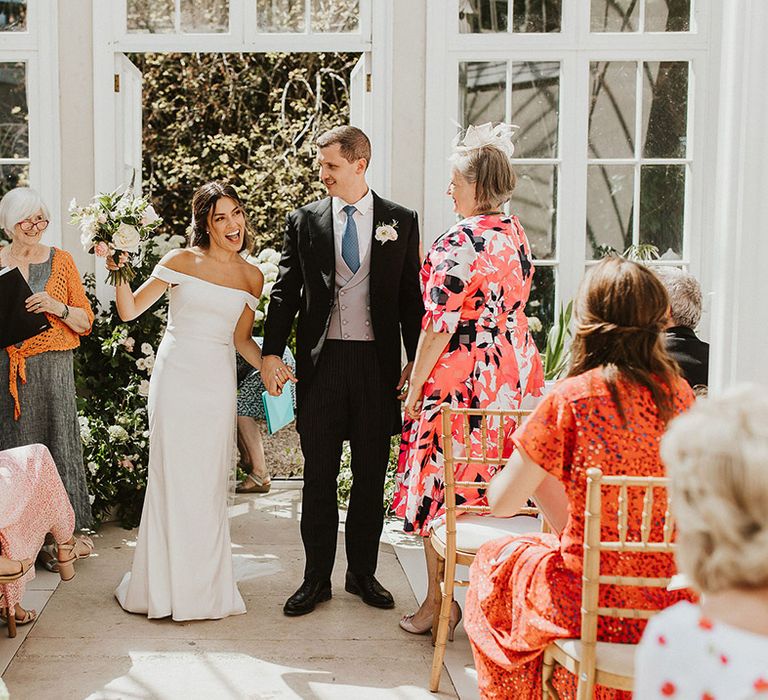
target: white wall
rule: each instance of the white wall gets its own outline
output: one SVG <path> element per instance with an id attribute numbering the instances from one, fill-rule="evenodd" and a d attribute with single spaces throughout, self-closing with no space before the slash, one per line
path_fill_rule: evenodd
<path id="1" fill-rule="evenodd" d="M 392 33 L 393 49 L 391 84 L 392 119 L 391 182 L 390 195 L 393 200 L 418 212 L 422 223 L 424 208 L 424 155 L 426 56 L 426 3 L 421 0 L 394 0 Z"/>
<path id="2" fill-rule="evenodd" d="M 768 144 L 765 115 L 768 108 L 768 43 L 764 40 L 768 30 L 768 4 L 763 0 L 744 0 L 738 3 L 725 3 L 723 11 L 719 114 L 716 148 L 718 154 L 713 244 L 708 254 L 712 271 L 713 304 L 711 330 L 712 342 L 710 382 L 715 392 L 737 382 L 754 381 L 768 385 L 768 365 L 765 358 L 768 345 L 768 274 L 765 269 L 768 259 L 768 237 L 765 230 L 768 225 Z"/>
<path id="3" fill-rule="evenodd" d="M 68 0 L 58 5 L 59 53 L 59 100 L 61 135 L 61 198 L 62 246 L 73 255 L 81 273 L 92 272 L 94 268 L 94 258 L 84 252 L 80 244 L 78 230 L 69 224 L 68 204 L 73 197 L 80 203 L 86 202 L 94 195 L 93 104 L 93 73 L 91 23 L 92 13 L 92 0 Z"/>

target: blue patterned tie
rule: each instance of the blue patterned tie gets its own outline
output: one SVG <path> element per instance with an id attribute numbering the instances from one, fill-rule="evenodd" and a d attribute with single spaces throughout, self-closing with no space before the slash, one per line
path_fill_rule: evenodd
<path id="1" fill-rule="evenodd" d="M 358 234 L 356 224 L 353 217 L 357 207 L 351 205 L 347 205 L 343 209 L 347 216 L 346 225 L 342 239 L 341 254 L 343 259 L 353 273 L 357 272 L 360 266 Z"/>

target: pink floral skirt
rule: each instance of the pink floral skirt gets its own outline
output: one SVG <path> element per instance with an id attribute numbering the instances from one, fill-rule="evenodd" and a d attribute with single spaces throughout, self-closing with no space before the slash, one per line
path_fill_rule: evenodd
<path id="1" fill-rule="evenodd" d="M 72 537 L 75 522 L 73 510 L 55 464 L 47 448 L 40 443 L 8 450 L 0 451 L 0 553 L 5 557 L 16 560 L 35 558 L 44 542 L 47 533 L 51 532 L 58 543 L 67 542 Z M 9 584 L 0 585 L 0 592 L 4 593 L 3 607 L 21 603 L 27 583 L 35 577 L 34 566 L 25 576 Z"/>

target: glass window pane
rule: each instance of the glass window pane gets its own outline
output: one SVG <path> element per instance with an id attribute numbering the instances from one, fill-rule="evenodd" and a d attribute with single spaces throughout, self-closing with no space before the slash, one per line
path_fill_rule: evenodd
<path id="1" fill-rule="evenodd" d="M 8 191 L 16 187 L 25 186 L 29 185 L 29 164 L 0 164 L 0 198 Z M 0 230 L 0 235 L 4 235 L 4 231 Z"/>
<path id="2" fill-rule="evenodd" d="M 508 24 L 508 0 L 459 0 L 459 29 L 461 33 L 506 32 Z"/>
<path id="3" fill-rule="evenodd" d="M 656 245 L 663 260 L 682 259 L 686 165 L 645 165 L 641 169 L 640 218 L 639 222 L 640 230 L 639 242 Z"/>
<path id="4" fill-rule="evenodd" d="M 305 31 L 305 0 L 257 0 L 257 24 L 260 32 L 271 33 L 292 33 Z"/>
<path id="5" fill-rule="evenodd" d="M 225 33 L 229 31 L 229 0 L 181 0 L 180 11 L 181 31 L 185 33 Z"/>
<path id="6" fill-rule="evenodd" d="M 11 63 L 0 63 L 0 158 L 25 158 L 29 157 L 28 134 L 28 113 L 25 76 L 26 72 L 25 63 L 21 62 Z"/>
<path id="7" fill-rule="evenodd" d="M 588 166 L 587 222 L 586 259 L 601 259 L 608 246 L 621 254 L 632 242 L 634 186 L 634 165 L 605 165 Z"/>
<path id="8" fill-rule="evenodd" d="M 555 291 L 555 266 L 535 266 L 531 291 L 525 312 L 529 318 L 537 318 L 541 323 L 541 330 L 531 332 L 537 347 L 541 352 L 545 347 L 547 334 L 554 323 Z"/>
<path id="9" fill-rule="evenodd" d="M 558 144 L 559 78 L 560 66 L 558 62 L 513 62 L 512 66 L 511 89 L 511 121 L 520 126 L 514 137 L 516 157 L 557 158 Z"/>
<path id="10" fill-rule="evenodd" d="M 559 32 L 561 28 L 562 0 L 514 0 L 513 9 L 513 31 L 523 33 L 538 33 Z"/>
<path id="11" fill-rule="evenodd" d="M 686 156 L 687 134 L 688 80 L 689 71 L 687 62 L 647 62 L 643 64 L 643 155 L 647 158 L 682 158 Z"/>
<path id="12" fill-rule="evenodd" d="M 505 121 L 506 114 L 505 103 L 506 76 L 507 66 L 506 62 L 462 62 L 459 66 L 459 97 L 460 101 L 459 112 L 462 118 L 462 123 L 464 127 L 486 123 L 490 121 L 497 122 Z"/>
<path id="13" fill-rule="evenodd" d="M 639 28 L 639 20 L 640 0 L 591 0 L 591 32 L 636 32 Z"/>
<path id="14" fill-rule="evenodd" d="M 646 32 L 686 32 L 690 30 L 691 0 L 645 0 L 645 21 L 644 28 Z"/>
<path id="15" fill-rule="evenodd" d="M 323 32 L 338 33 L 357 32 L 359 28 L 359 0 L 312 0 L 312 11 L 311 28 L 312 32 Z"/>
<path id="16" fill-rule="evenodd" d="M 127 0 L 127 32 L 132 33 L 171 33 L 175 32 L 174 17 L 175 12 L 174 5 L 174 0 Z"/>
<path id="17" fill-rule="evenodd" d="M 18 31 L 23 32 L 27 30 L 26 21 L 27 5 L 26 0 L 12 0 L 0 1 L 0 31 Z"/>
<path id="18" fill-rule="evenodd" d="M 517 175 L 517 185 L 511 199 L 511 212 L 518 216 L 531 245 L 533 256 L 540 260 L 554 258 L 556 251 L 556 216 L 557 194 L 557 166 L 519 165 L 514 168 Z"/>
<path id="19" fill-rule="evenodd" d="M 589 125 L 589 156 L 593 158 L 613 158 L 632 157 L 634 153 L 636 86 L 637 63 L 633 62 L 613 62 L 594 62 L 590 63 L 591 81 Z"/>

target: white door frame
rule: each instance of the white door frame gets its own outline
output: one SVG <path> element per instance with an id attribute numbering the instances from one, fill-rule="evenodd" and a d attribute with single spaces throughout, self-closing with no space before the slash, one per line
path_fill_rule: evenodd
<path id="1" fill-rule="evenodd" d="M 391 144 L 391 100 L 387 99 L 390 89 L 392 68 L 390 38 L 392 34 L 392 0 L 361 0 L 361 30 L 359 34 L 273 35 L 255 34 L 255 12 L 246 12 L 247 0 L 230 0 L 230 25 L 238 30 L 226 35 L 196 35 L 192 36 L 125 34 L 124 0 L 112 2 L 93 2 L 94 180 L 96 191 L 109 191 L 122 184 L 116 171 L 114 75 L 115 54 L 132 52 L 193 51 L 220 52 L 317 51 L 370 52 L 372 76 L 372 127 L 371 140 L 378 144 Z M 380 148 L 371 166 L 371 184 L 386 196 L 390 188 L 390 148 Z"/>

